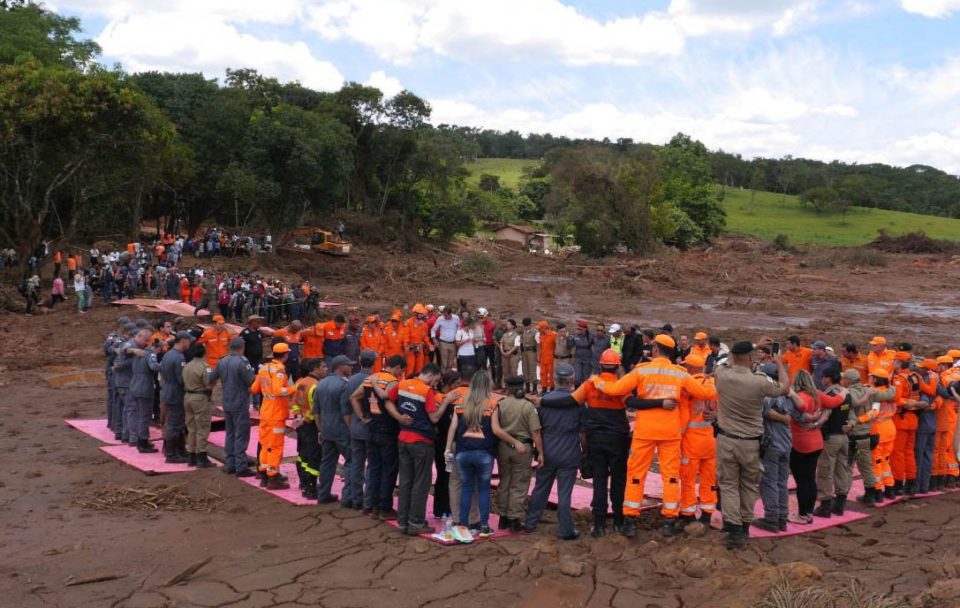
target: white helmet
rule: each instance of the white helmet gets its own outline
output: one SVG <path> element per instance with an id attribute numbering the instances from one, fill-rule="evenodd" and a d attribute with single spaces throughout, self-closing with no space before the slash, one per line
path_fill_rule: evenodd
<path id="1" fill-rule="evenodd" d="M 430 304 L 427 304 L 425 307 L 428 312 L 433 312 L 435 308 L 434 305 Z"/>
<path id="2" fill-rule="evenodd" d="M 482 317 L 486 317 L 489 314 L 487 309 L 483 307 L 479 307 L 477 311 L 477 314 Z"/>

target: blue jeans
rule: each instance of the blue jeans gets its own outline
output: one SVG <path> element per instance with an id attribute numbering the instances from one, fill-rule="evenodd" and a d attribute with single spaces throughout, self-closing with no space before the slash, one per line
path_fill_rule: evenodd
<path id="1" fill-rule="evenodd" d="M 469 514 L 475 487 L 477 488 L 480 514 L 480 526 L 487 526 L 489 521 L 490 501 L 490 484 L 494 459 L 492 454 L 485 450 L 471 450 L 458 452 L 456 458 L 462 484 L 459 519 L 460 524 L 465 525 L 475 522 L 469 522 Z"/>
<path id="2" fill-rule="evenodd" d="M 917 432 L 915 442 L 915 458 L 917 474 L 916 478 L 917 482 L 917 491 L 921 493 L 925 493 L 929 492 L 930 479 L 932 467 L 935 433 L 929 432 Z"/>

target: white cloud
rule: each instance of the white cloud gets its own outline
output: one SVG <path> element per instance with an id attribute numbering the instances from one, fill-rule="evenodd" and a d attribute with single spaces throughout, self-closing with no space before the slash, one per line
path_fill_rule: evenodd
<path id="1" fill-rule="evenodd" d="M 333 64 L 317 59 L 303 42 L 284 42 L 277 40 L 265 40 L 239 31 L 232 25 L 213 15 L 192 15 L 188 17 L 180 13 L 141 13 L 136 15 L 118 18 L 109 23 L 97 39 L 106 56 L 119 59 L 128 71 L 160 70 L 193 72 L 200 71 L 211 77 L 222 77 L 226 68 L 250 67 L 283 80 L 297 80 L 310 87 L 322 90 L 336 89 L 343 83 L 343 77 Z"/>
<path id="2" fill-rule="evenodd" d="M 922 15 L 929 18 L 942 18 L 947 17 L 960 10 L 960 0 L 901 0 L 901 6 L 905 11 Z"/>
<path id="3" fill-rule="evenodd" d="M 960 57 L 951 57 L 941 64 L 930 69 L 911 72 L 903 70 L 899 74 L 901 84 L 919 95 L 924 102 L 934 104 L 948 101 L 960 95 Z"/>
<path id="4" fill-rule="evenodd" d="M 377 88 L 384 94 L 385 98 L 390 98 L 401 92 L 405 88 L 397 78 L 389 76 L 384 70 L 379 70 L 372 73 L 364 85 Z"/>

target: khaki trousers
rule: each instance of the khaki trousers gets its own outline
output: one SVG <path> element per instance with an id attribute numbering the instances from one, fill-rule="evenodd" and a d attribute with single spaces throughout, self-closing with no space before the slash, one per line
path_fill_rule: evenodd
<path id="1" fill-rule="evenodd" d="M 207 442 L 211 425 L 211 411 L 210 398 L 205 395 L 197 393 L 186 393 L 184 403 L 186 417 L 187 439 L 187 452 L 194 454 L 207 451 Z"/>
<path id="2" fill-rule="evenodd" d="M 528 350 L 530 351 L 525 351 L 521 354 L 522 358 L 523 376 L 527 384 L 537 384 L 537 372 L 538 358 L 536 350 Z"/>
<path id="3" fill-rule="evenodd" d="M 753 509 L 758 497 L 761 472 L 759 449 L 760 442 L 755 440 L 737 440 L 721 435 L 717 439 L 717 470 L 721 499 L 721 510 L 725 525 L 736 526 L 751 523 L 754 519 Z"/>
<path id="4" fill-rule="evenodd" d="M 851 482 L 851 469 L 849 463 L 849 437 L 844 434 L 831 434 L 825 438 L 823 450 L 819 457 L 817 468 L 816 478 L 819 501 L 832 499 L 839 495 L 846 496 L 850 490 Z"/>
<path id="5" fill-rule="evenodd" d="M 510 519 L 525 520 L 528 494 L 532 472 L 532 449 L 521 455 L 502 441 L 499 446 L 497 454 L 499 478 L 498 496 L 499 514 Z"/>
<path id="6" fill-rule="evenodd" d="M 518 375 L 519 355 L 515 354 L 502 357 L 502 372 L 504 384 L 509 377 Z"/>
<path id="7" fill-rule="evenodd" d="M 441 341 L 439 343 L 439 349 L 442 372 L 450 371 L 454 369 L 456 365 L 456 359 L 457 349 L 455 344 Z"/>

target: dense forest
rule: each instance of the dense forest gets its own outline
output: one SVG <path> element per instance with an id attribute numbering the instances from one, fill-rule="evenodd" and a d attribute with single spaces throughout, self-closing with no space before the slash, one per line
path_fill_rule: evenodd
<path id="1" fill-rule="evenodd" d="M 638 252 L 662 242 L 683 246 L 712 238 L 724 230 L 723 189 L 734 186 L 803 194 L 817 209 L 846 204 L 868 205 L 946 215 L 959 215 L 957 180 L 933 168 L 864 167 L 787 158 L 746 160 L 724 152 L 711 152 L 701 143 L 681 133 L 662 146 L 621 141 L 590 141 L 431 124 L 430 103 L 407 90 L 389 98 L 376 88 L 350 82 L 334 93 L 316 91 L 241 67 L 228 70 L 222 82 L 199 74 L 149 72 L 133 74 L 99 65 L 97 44 L 79 37 L 80 22 L 20 0 L 0 0 L 0 245 L 24 253 L 43 240 L 119 240 L 136 234 L 145 219 L 170 225 L 177 219 L 190 232 L 206 222 L 281 235 L 292 227 L 345 215 L 374 218 L 378 237 L 414 245 L 418 238 L 450 239 L 457 234 L 472 234 L 479 226 L 525 219 L 547 219 L 560 234 L 572 233 L 585 251 L 601 255 L 622 246 Z M 494 178 L 468 184 L 466 162 L 488 156 L 539 159 L 539 166 L 525 176 L 517 190 L 501 187 Z"/>

